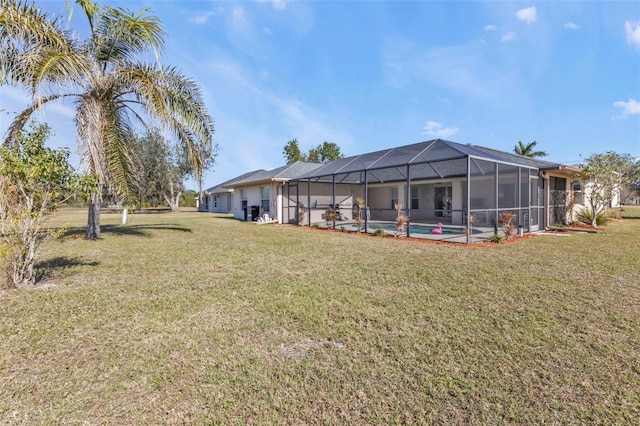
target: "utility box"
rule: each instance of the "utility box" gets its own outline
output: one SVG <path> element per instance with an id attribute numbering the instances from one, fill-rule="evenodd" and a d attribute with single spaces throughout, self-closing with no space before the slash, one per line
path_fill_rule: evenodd
<path id="1" fill-rule="evenodd" d="M 251 208 L 251 214 L 249 219 L 247 220 L 252 221 L 256 221 L 259 219 L 260 215 L 260 206 L 258 205 L 252 205 Z"/>

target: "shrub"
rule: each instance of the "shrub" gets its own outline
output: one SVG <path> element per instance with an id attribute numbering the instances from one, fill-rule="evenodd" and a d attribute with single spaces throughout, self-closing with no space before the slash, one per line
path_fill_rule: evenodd
<path id="1" fill-rule="evenodd" d="M 496 233 L 494 233 L 489 239 L 490 242 L 497 243 L 501 243 L 503 239 L 503 237 L 502 237 Z"/>
<path id="2" fill-rule="evenodd" d="M 331 207 L 328 207 L 325 212 L 325 218 L 327 225 L 327 227 L 331 226 L 331 223 L 337 219 L 338 217 L 336 210 Z"/>
<path id="3" fill-rule="evenodd" d="M 620 220 L 622 219 L 623 209 L 612 209 L 607 212 L 607 218 L 616 220 Z"/>
<path id="4" fill-rule="evenodd" d="M 514 234 L 516 229 L 513 223 L 516 217 L 512 212 L 501 212 L 499 216 L 499 221 L 502 225 L 504 234 L 506 239 L 508 239 Z"/>
<path id="5" fill-rule="evenodd" d="M 591 209 L 585 207 L 585 208 L 581 209 L 577 216 L 579 221 L 589 224 L 593 223 L 593 212 Z M 607 218 L 605 213 L 599 213 L 596 217 L 596 223 L 598 226 L 606 224 Z"/>
<path id="6" fill-rule="evenodd" d="M 34 125 L 32 132 L 20 132 L 13 146 L 4 146 L 0 148 L 0 258 L 5 260 L 8 285 L 12 287 L 22 287 L 35 284 L 36 277 L 34 269 L 36 258 L 41 247 L 45 242 L 62 234 L 62 230 L 53 229 L 46 226 L 47 215 L 61 204 L 78 194 L 88 194 L 95 188 L 95 181 L 89 177 L 77 175 L 68 162 L 69 153 L 65 150 L 55 150 L 45 146 L 45 142 L 51 132 L 46 124 Z"/>
<path id="7" fill-rule="evenodd" d="M 362 210 L 365 209 L 365 202 L 364 198 L 360 197 L 359 196 L 356 200 L 356 204 L 357 208 L 353 210 L 355 214 L 354 221 L 355 223 L 357 228 L 357 232 L 360 233 L 361 232 L 364 221 L 362 217 Z"/>
<path id="8" fill-rule="evenodd" d="M 303 206 L 300 206 L 298 212 L 298 224 L 303 225 L 305 220 L 306 210 L 307 209 Z"/>
<path id="9" fill-rule="evenodd" d="M 396 236 L 401 236 L 404 234 L 406 225 L 408 223 L 409 219 L 407 216 L 403 215 L 399 215 L 396 219 Z"/>
<path id="10" fill-rule="evenodd" d="M 377 228 L 374 232 L 375 235 L 378 236 L 385 236 L 386 234 L 385 230 L 382 228 Z"/>

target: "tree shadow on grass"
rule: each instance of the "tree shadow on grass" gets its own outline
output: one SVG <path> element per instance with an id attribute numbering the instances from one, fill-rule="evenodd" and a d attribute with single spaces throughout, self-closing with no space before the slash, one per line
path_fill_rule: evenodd
<path id="1" fill-rule="evenodd" d="M 149 230 L 169 230 L 190 233 L 193 231 L 189 228 L 174 224 L 168 224 L 156 225 L 150 224 L 148 225 L 101 225 L 101 232 L 103 235 L 107 234 L 115 236 L 131 235 L 133 236 L 150 237 Z M 76 238 L 80 236 L 84 236 L 86 232 L 86 227 L 71 227 L 66 230 L 62 238 Z"/>
<path id="2" fill-rule="evenodd" d="M 46 276 L 49 277 L 66 270 L 79 266 L 96 266 L 100 263 L 96 261 L 88 261 L 84 260 L 80 257 L 75 257 L 59 256 L 48 260 L 37 262 L 35 266 L 36 271 L 36 283 L 42 281 Z"/>

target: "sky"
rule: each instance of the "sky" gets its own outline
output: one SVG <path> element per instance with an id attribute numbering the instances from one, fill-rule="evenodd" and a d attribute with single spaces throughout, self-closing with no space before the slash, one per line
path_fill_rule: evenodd
<path id="1" fill-rule="evenodd" d="M 205 189 L 252 170 L 276 168 L 286 163 L 282 148 L 295 137 L 303 151 L 327 141 L 336 143 L 347 156 L 439 138 L 512 152 L 516 143 L 537 141 L 537 148 L 550 154 L 543 159 L 571 165 L 583 162 L 590 154 L 611 151 L 640 157 L 640 2 L 590 1 L 542 2 L 458 1 L 307 1 L 267 0 L 247 2 L 223 1 L 103 1 L 107 5 L 136 11 L 147 7 L 160 18 L 167 33 L 161 64 L 175 66 L 202 86 L 209 111 L 215 121 L 214 142 L 220 147 L 215 166 L 204 175 Z M 55 133 L 49 144 L 76 149 L 72 104 L 55 104 L 38 113 L 35 117 L 52 125 Z M 15 113 L 26 106 L 28 99 L 18 88 L 0 87 L 0 131 L 3 135 Z M 43 10 L 68 16 L 64 0 L 35 1 Z M 86 19 L 76 8 L 69 26 L 86 37 Z"/>

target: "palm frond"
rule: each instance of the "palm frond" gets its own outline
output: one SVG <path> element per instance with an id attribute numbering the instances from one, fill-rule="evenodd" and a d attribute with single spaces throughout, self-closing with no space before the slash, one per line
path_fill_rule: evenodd
<path id="1" fill-rule="evenodd" d="M 70 85 L 85 86 L 90 79 L 94 69 L 92 58 L 80 52 L 61 52 L 50 50 L 48 51 L 41 51 L 37 57 L 28 59 L 25 54 L 23 70 L 25 74 L 24 80 L 28 80 L 32 93 L 35 94 L 38 88 L 44 85 L 62 85 L 66 88 Z"/>
<path id="2" fill-rule="evenodd" d="M 75 94 L 58 94 L 49 96 L 48 97 L 39 99 L 31 104 L 16 117 L 7 130 L 3 144 L 5 146 L 13 146 L 18 136 L 33 113 L 34 111 L 53 100 L 59 99 L 70 96 L 78 96 Z"/>
<path id="3" fill-rule="evenodd" d="M 15 0 L 0 0 L 0 59 L 2 66 L 1 83 L 22 84 L 29 80 L 29 68 L 24 68 L 25 63 L 30 64 L 25 60 L 39 57 L 41 51 L 71 52 L 75 49 L 74 40 L 70 32 L 63 30 L 59 19 L 53 16 L 39 11 L 35 6 Z M 26 59 L 20 57 L 24 55 Z"/>
<path id="4" fill-rule="evenodd" d="M 175 68 L 167 68 L 161 69 L 152 65 L 134 65 L 121 69 L 114 73 L 114 77 L 136 95 L 136 100 L 151 116 L 155 117 L 174 134 L 192 166 L 194 176 L 199 180 L 205 165 L 205 158 L 210 158 L 214 150 L 212 143 L 214 128 L 213 120 L 207 112 L 200 87 L 196 83 L 180 74 Z"/>
<path id="5" fill-rule="evenodd" d="M 132 193 L 135 185 L 135 178 L 133 158 L 131 150 L 131 142 L 134 137 L 134 133 L 132 129 L 126 113 L 124 113 L 117 102 L 107 102 L 105 106 L 106 114 L 106 124 L 104 137 L 106 160 L 108 171 L 109 169 L 110 185 L 115 191 L 122 203 L 126 204 Z"/>
<path id="6" fill-rule="evenodd" d="M 145 9 L 135 14 L 124 9 L 105 7 L 104 13 L 100 16 L 96 30 L 91 40 L 97 59 L 102 62 L 104 67 L 110 64 L 121 62 L 133 62 L 137 55 L 152 50 L 159 61 L 160 51 L 164 44 L 165 33 L 158 18 L 149 14 L 149 10 Z"/>
<path id="7" fill-rule="evenodd" d="M 78 151 L 83 167 L 87 173 L 99 176 L 99 185 L 102 186 L 109 180 L 104 142 L 104 130 L 107 125 L 103 111 L 103 105 L 94 97 L 86 94 L 76 103 L 76 114 L 75 118 L 78 144 Z"/>
<path id="8" fill-rule="evenodd" d="M 100 10 L 100 6 L 96 3 L 91 0 L 76 0 L 76 3 L 81 7 L 88 19 L 91 31 L 93 33 L 95 26 L 95 22 L 96 16 Z M 69 20 L 71 17 L 73 11 L 70 11 Z M 70 0 L 67 0 L 67 8 L 69 8 L 68 1 Z"/>

